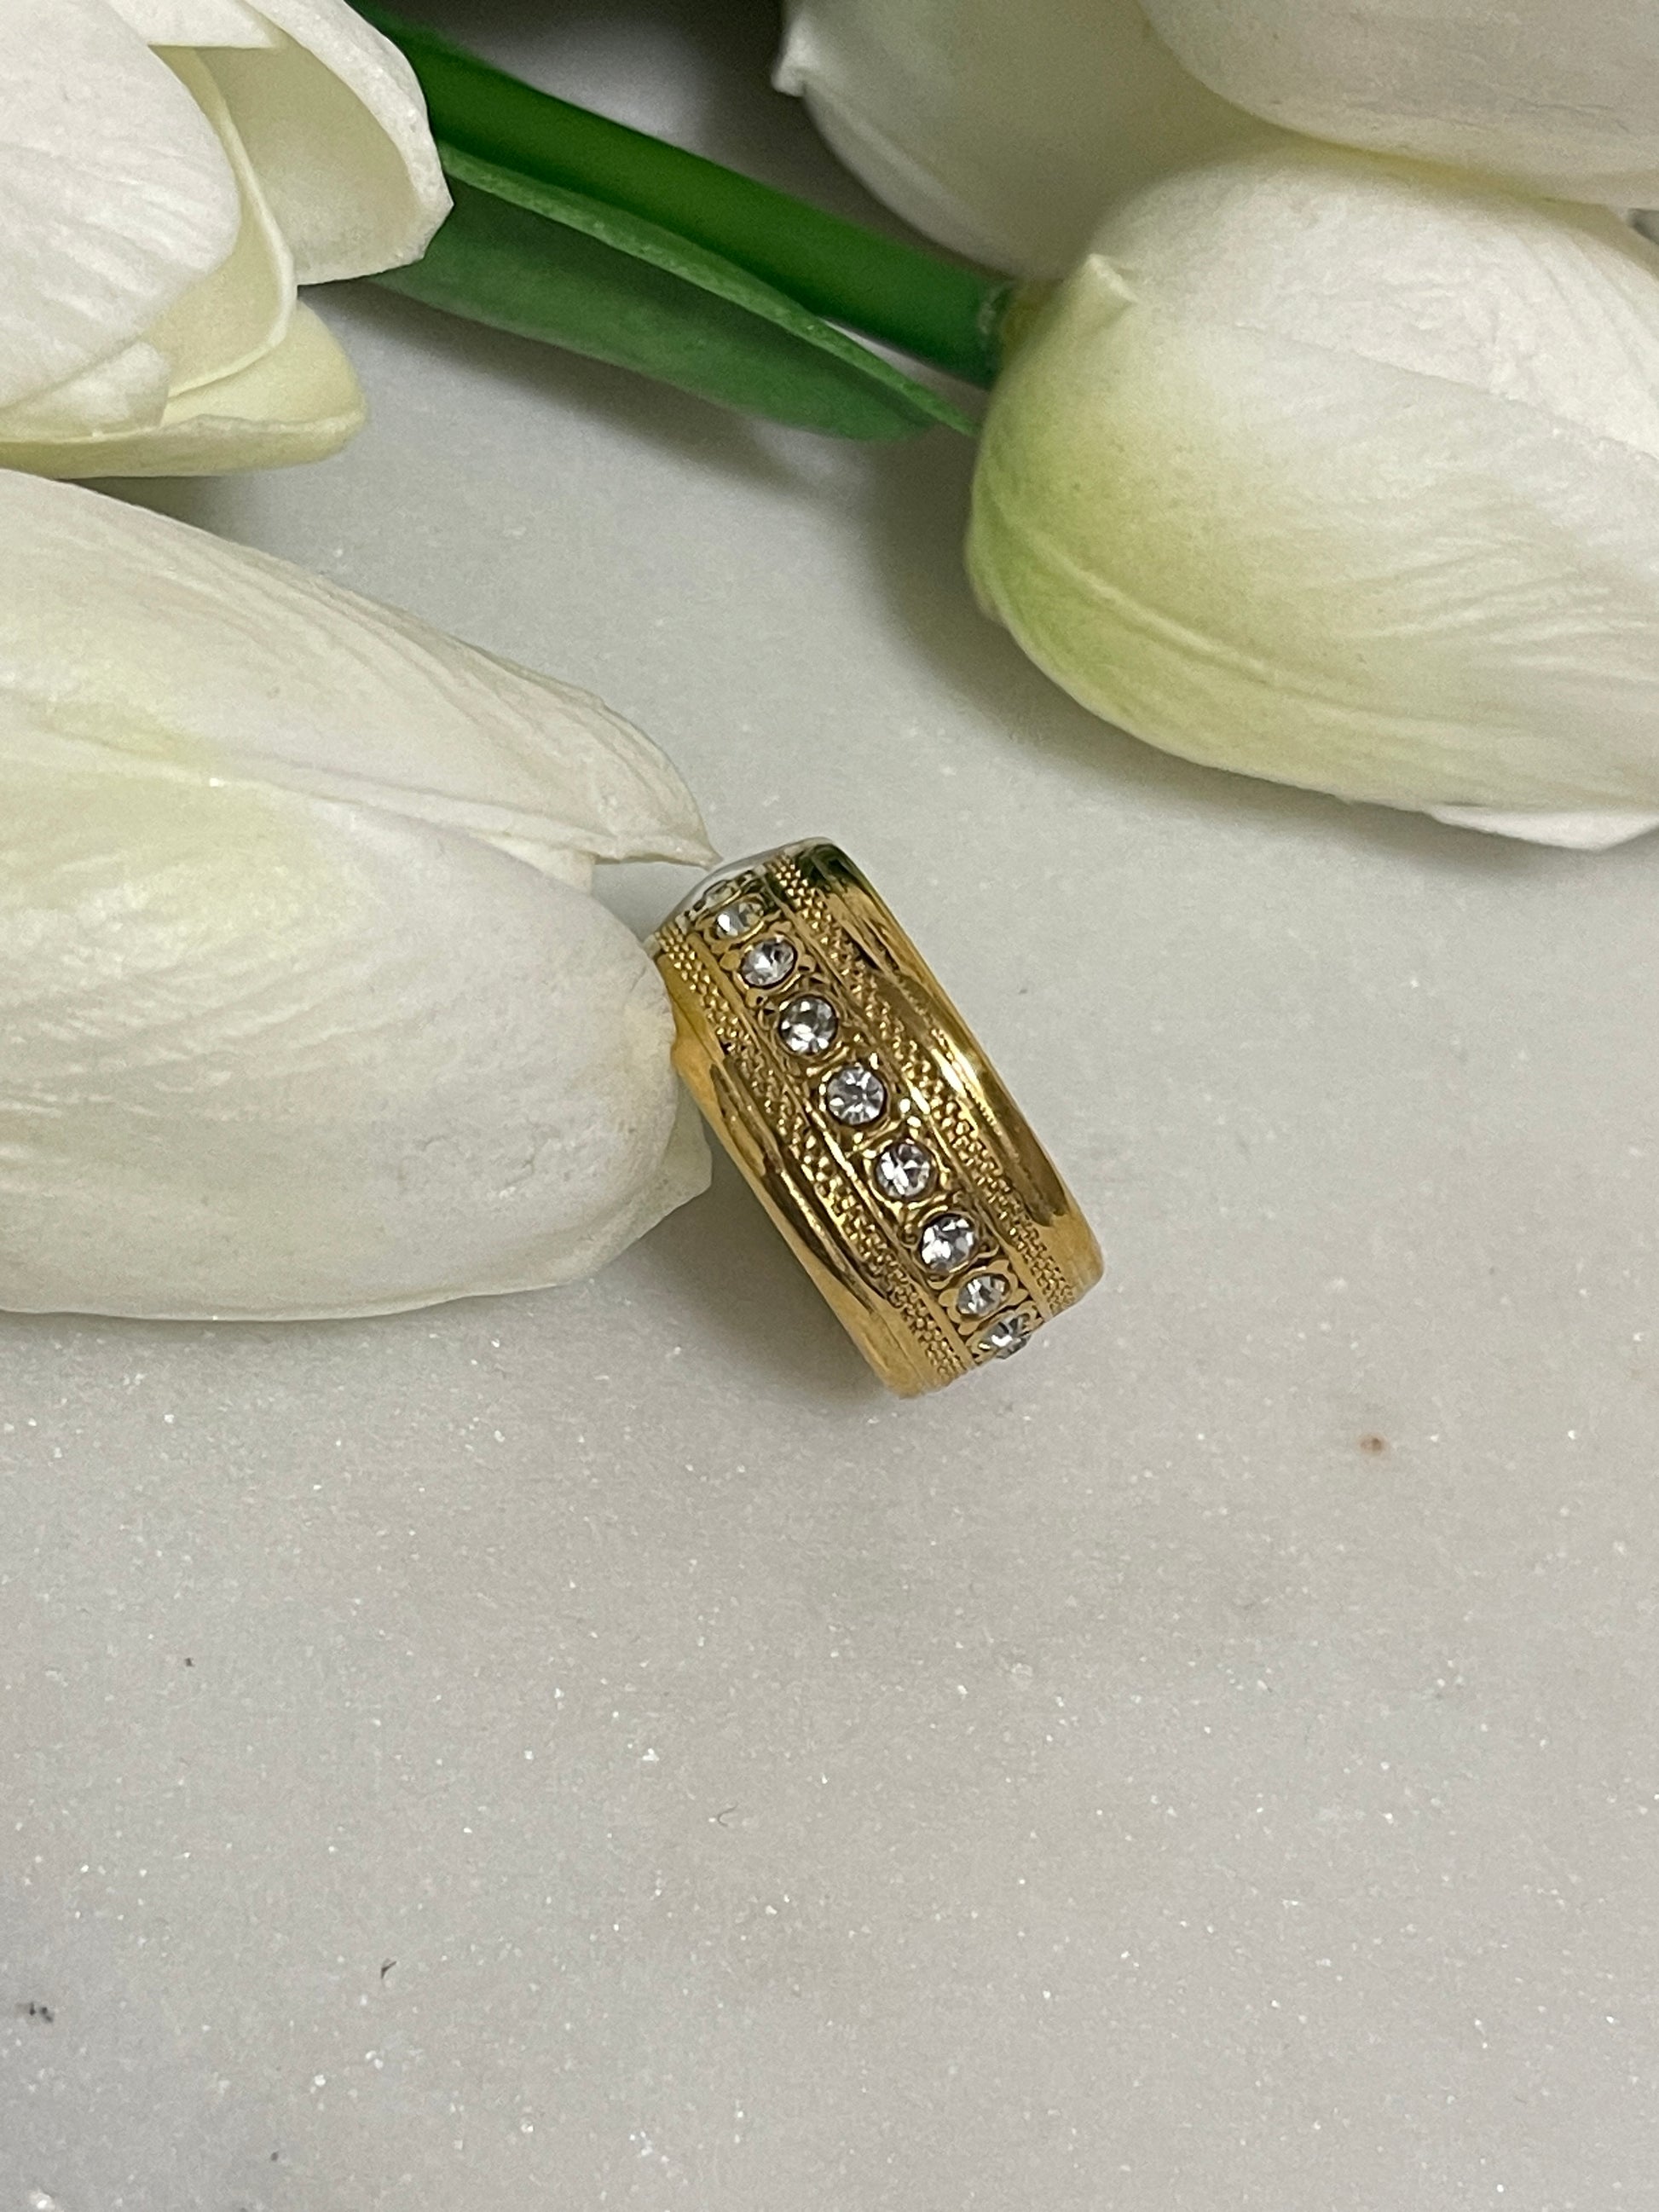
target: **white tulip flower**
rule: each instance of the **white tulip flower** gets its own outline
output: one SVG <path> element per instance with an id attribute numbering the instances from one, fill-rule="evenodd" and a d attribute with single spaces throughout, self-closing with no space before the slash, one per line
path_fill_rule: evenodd
<path id="1" fill-rule="evenodd" d="M 1061 275 L 1075 263 L 1104 209 L 1116 198 L 1156 176 L 1263 131 L 1258 121 L 1217 99 L 1176 63 L 1133 0 L 793 0 L 775 81 L 780 89 L 801 95 L 830 146 L 874 193 L 917 228 L 952 249 L 993 266 L 1030 276 Z"/>
<path id="2" fill-rule="evenodd" d="M 1659 9 L 1644 0 L 1144 0 L 1152 23 L 1180 60 L 1221 97 L 1287 129 L 1358 147 L 1480 171 L 1548 196 L 1621 206 L 1659 204 Z"/>
<path id="3" fill-rule="evenodd" d="M 320 320 L 296 299 L 296 285 L 368 273 L 417 258 L 449 204 L 418 87 L 400 53 L 338 0 L 0 0 L 7 63 L 0 76 L 0 465 L 57 477 L 198 473 L 306 461 L 336 451 L 362 423 L 363 399 L 349 364 Z"/>
<path id="4" fill-rule="evenodd" d="M 588 893 L 594 859 L 710 858 L 694 803 L 665 758 L 594 698 L 507 664 L 292 568 L 92 492 L 0 471 L 0 1308 L 159 1316 L 285 1317 L 367 1313 L 561 1282 L 596 1267 L 704 1184 L 708 1158 L 670 1070 L 671 1014 L 655 969 L 631 934 Z"/>
<path id="5" fill-rule="evenodd" d="M 1155 185 L 1109 216 L 1086 261 L 1038 313 L 994 391 L 975 482 L 969 562 L 980 595 L 1037 661 L 1085 705 L 1151 743 L 1200 762 L 1557 842 L 1606 843 L 1654 824 L 1659 793 L 1659 252 L 1608 213 L 1522 200 L 1473 181 L 1287 140 Z"/>

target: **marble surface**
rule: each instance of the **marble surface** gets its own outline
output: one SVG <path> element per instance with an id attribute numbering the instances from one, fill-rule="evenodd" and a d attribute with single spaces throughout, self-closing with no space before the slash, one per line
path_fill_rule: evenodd
<path id="1" fill-rule="evenodd" d="M 599 690 L 672 750 L 730 852 L 824 831 L 859 855 L 960 997 L 1098 1224 L 1109 1280 L 1021 1360 L 921 1404 L 884 1398 L 732 1176 L 585 1287 L 360 1323 L 211 1328 L 44 1317 L 0 1321 L 0 2212 L 445 2212 L 481 2207 L 718 2212 L 1637 2212 L 1659 2189 L 1656 1237 L 1659 842 L 1583 859 L 1188 769 L 1091 722 L 975 613 L 957 558 L 972 454 L 950 434 L 872 450 L 788 435 L 358 289 L 322 303 L 361 363 L 375 421 L 344 457 L 309 471 L 149 493 L 161 504 Z M 514 65 L 854 209 L 798 110 L 762 89 L 767 11 L 453 6 L 446 20 Z M 644 927 L 684 878 L 643 870 L 612 887 Z"/>

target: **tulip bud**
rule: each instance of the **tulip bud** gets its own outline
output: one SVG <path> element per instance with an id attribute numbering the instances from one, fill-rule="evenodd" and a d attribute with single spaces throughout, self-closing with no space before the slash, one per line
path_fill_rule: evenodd
<path id="1" fill-rule="evenodd" d="M 1659 15 L 1650 0 L 1144 0 L 1151 21 L 1176 57 L 1221 97 L 1287 129 L 1343 143 L 1484 172 L 1548 196 L 1622 206 L 1659 204 Z"/>
<path id="2" fill-rule="evenodd" d="M 449 204 L 419 90 L 401 54 L 337 0 L 9 0 L 7 58 L 0 94 L 0 465 L 53 476 L 181 474 L 278 465 L 332 453 L 362 425 L 364 403 L 349 363 L 319 319 L 296 301 L 296 284 L 372 272 L 417 258 Z"/>
<path id="3" fill-rule="evenodd" d="M 781 90 L 801 94 L 830 147 L 876 195 L 926 234 L 990 266 L 1030 275 L 1059 275 L 1073 265 L 1107 204 L 1153 177 L 1262 131 L 1260 124 L 1216 98 L 1178 65 L 1152 33 L 1137 0 L 793 0 L 775 81 Z"/>
<path id="4" fill-rule="evenodd" d="M 95 494 L 0 471 L 0 1308 L 173 1316 L 291 1316 L 370 1312 L 559 1282 L 596 1267 L 704 1183 L 707 1154 L 670 1072 L 671 1015 L 656 971 L 630 933 L 587 893 L 594 858 L 709 858 L 693 801 L 662 756 L 593 698 L 506 664 L 278 562 Z"/>
<path id="5" fill-rule="evenodd" d="M 1659 253 L 1607 213 L 1522 201 L 1478 185 L 1352 155 L 1284 143 L 1154 185 L 1109 216 L 1087 259 L 1036 319 L 994 392 L 975 487 L 969 561 L 981 597 L 1036 660 L 1085 704 L 1149 742 L 1196 760 L 1401 808 L 1498 810 L 1508 831 L 1602 843 L 1652 824 L 1659 789 Z M 1551 823 L 1562 811 L 1610 817 L 1598 824 Z"/>

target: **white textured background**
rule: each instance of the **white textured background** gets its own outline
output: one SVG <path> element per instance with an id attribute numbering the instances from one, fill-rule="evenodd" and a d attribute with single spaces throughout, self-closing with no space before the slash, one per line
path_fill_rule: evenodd
<path id="1" fill-rule="evenodd" d="M 356 1324 L 228 1328 L 0 1319 L 0 2212 L 1639 2212 L 1659 2203 L 1659 1752 L 1655 1732 L 1659 842 L 1590 859 L 1548 854 L 1188 769 L 1116 738 L 1056 694 L 972 608 L 956 558 L 971 457 L 957 440 L 854 450 L 774 431 L 361 288 L 323 301 L 360 362 L 376 419 L 346 456 L 317 470 L 149 495 L 604 693 L 673 751 L 729 852 L 826 831 L 862 860 L 957 992 L 1099 1225 L 1109 1283 L 1021 1360 L 922 1404 L 884 1398 L 732 1176 L 586 1288 Z M 444 20 L 514 67 L 854 210 L 798 109 L 759 88 L 771 33 L 764 7 L 456 5 Z M 642 926 L 680 887 L 661 870 L 618 889 Z"/>

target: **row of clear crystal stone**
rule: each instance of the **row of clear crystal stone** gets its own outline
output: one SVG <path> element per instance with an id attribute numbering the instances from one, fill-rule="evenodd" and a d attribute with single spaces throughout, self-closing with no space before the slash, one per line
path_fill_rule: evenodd
<path id="1" fill-rule="evenodd" d="M 770 991 L 789 979 L 799 965 L 799 952 L 788 939 L 775 933 L 756 938 L 766 915 L 757 901 L 744 896 L 722 906 L 713 916 L 713 934 L 731 945 L 755 937 L 737 962 L 739 976 L 752 990 Z M 849 1060 L 830 1074 L 823 1087 L 823 1103 L 832 1117 L 849 1127 L 869 1127 L 885 1115 L 890 1101 L 887 1086 L 878 1072 L 861 1060 Z M 871 1171 L 878 1189 L 896 1203 L 908 1204 L 925 1197 L 937 1182 L 937 1162 L 926 1146 L 908 1137 L 892 1139 L 875 1158 Z M 929 1273 L 942 1281 L 969 1264 L 980 1249 L 980 1231 L 965 1214 L 947 1211 L 924 1222 L 915 1243 L 918 1255 Z M 784 1003 L 777 1017 L 778 1035 L 787 1050 L 803 1058 L 819 1058 L 832 1048 L 840 1031 L 840 1017 L 828 1000 L 809 992 Z M 982 1268 L 963 1280 L 954 1296 L 955 1309 L 965 1319 L 979 1321 L 996 1312 L 1010 1293 L 1007 1276 Z M 1004 1316 L 981 1333 L 975 1349 L 991 1357 L 1006 1357 L 1023 1347 L 1032 1330 L 1030 1316 L 1018 1311 Z"/>

